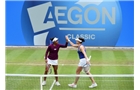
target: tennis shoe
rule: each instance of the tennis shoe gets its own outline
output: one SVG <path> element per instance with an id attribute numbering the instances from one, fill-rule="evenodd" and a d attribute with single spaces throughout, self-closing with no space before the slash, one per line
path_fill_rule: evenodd
<path id="1" fill-rule="evenodd" d="M 72 84 L 68 84 L 69 87 L 73 88 L 77 88 L 77 84 L 76 86 L 73 82 Z"/>
<path id="2" fill-rule="evenodd" d="M 46 85 L 46 81 L 43 81 L 42 84 L 43 86 Z"/>
<path id="3" fill-rule="evenodd" d="M 55 85 L 60 86 L 60 83 L 57 81 L 55 84 Z"/>
<path id="4" fill-rule="evenodd" d="M 95 83 L 90 86 L 88 87 L 91 88 L 97 87 L 97 84 Z"/>

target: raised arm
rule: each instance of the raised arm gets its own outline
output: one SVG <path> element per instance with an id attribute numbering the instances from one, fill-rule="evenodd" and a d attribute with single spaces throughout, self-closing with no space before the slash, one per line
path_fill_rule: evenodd
<path id="1" fill-rule="evenodd" d="M 79 45 L 75 44 L 69 40 L 68 36 L 65 36 L 66 40 L 70 43 L 71 46 L 78 48 L 78 46 Z"/>
<path id="2" fill-rule="evenodd" d="M 65 48 L 68 46 L 68 41 L 66 41 L 65 45 L 61 45 L 60 43 L 60 47 Z"/>

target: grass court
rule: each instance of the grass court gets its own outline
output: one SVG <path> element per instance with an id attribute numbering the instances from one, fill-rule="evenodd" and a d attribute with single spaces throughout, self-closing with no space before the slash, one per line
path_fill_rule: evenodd
<path id="1" fill-rule="evenodd" d="M 98 74 L 99 75 L 112 74 L 110 75 L 125 74 L 134 74 L 134 50 L 132 49 L 95 49 L 87 48 L 87 56 L 91 55 L 92 57 L 90 63 L 91 61 L 91 73 L 94 75 Z M 36 74 L 43 75 L 45 68 L 44 56 L 45 54 L 46 48 L 33 48 L 25 47 L 27 48 L 13 47 L 6 47 L 6 58 L 5 63 L 6 69 L 5 73 L 8 74 Z M 95 90 L 134 90 L 134 77 L 94 77 L 94 78 L 98 85 L 98 87 L 92 89 Z M 59 66 L 58 73 L 61 74 L 65 74 L 69 75 L 71 74 L 75 74 L 76 69 L 79 61 L 77 51 L 78 50 L 65 48 L 66 49 L 60 49 L 59 54 Z M 40 90 L 40 78 L 34 77 L 18 77 L 6 76 L 6 90 Z M 59 80 L 61 86 L 53 86 L 52 90 L 92 90 L 87 87 L 92 84 L 88 77 L 82 77 L 80 78 L 76 89 L 69 88 L 67 84 L 71 83 L 73 82 L 75 78 L 73 77 L 60 77 Z M 43 90 L 49 90 L 54 80 L 54 77 L 49 77 L 51 78 L 47 78 L 47 85 L 43 86 Z M 84 73 L 81 72 L 82 76 Z"/>

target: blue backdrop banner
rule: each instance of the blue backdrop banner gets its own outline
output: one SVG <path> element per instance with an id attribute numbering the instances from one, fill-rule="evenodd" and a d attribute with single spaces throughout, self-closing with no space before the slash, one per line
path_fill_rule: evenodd
<path id="1" fill-rule="evenodd" d="M 99 46 L 128 47 L 133 47 L 134 45 L 134 2 L 133 0 L 129 1 L 123 0 L 124 1 L 112 0 L 72 0 L 67 1 L 61 0 L 62 1 L 52 0 L 33 0 L 22 0 L 17 1 L 7 0 L 6 3 L 6 46 L 28 46 L 41 45 L 45 46 L 50 44 L 50 38 L 53 37 L 58 37 L 60 43 L 65 43 L 65 34 L 66 36 L 67 34 L 71 41 L 75 42 L 75 38 L 81 37 L 85 39 L 84 45 L 89 46 Z"/>

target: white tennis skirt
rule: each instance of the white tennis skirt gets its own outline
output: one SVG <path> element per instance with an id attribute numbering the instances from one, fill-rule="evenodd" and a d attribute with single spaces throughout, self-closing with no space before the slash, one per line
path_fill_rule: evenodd
<path id="1" fill-rule="evenodd" d="M 87 59 L 83 58 L 79 60 L 79 62 L 78 66 L 83 67 L 86 65 L 86 60 Z"/>
<path id="2" fill-rule="evenodd" d="M 48 63 L 49 64 L 54 65 L 58 65 L 58 60 L 52 60 L 48 58 L 47 57 Z"/>

